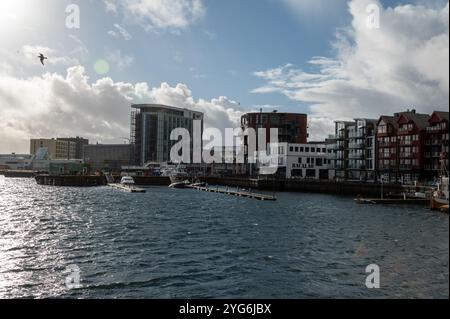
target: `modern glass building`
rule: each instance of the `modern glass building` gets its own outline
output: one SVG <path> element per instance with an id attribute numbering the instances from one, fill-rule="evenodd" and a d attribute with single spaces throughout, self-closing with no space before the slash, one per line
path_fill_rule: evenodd
<path id="1" fill-rule="evenodd" d="M 139 104 L 132 105 L 131 122 L 131 143 L 133 146 L 133 161 L 135 165 L 144 165 L 148 163 L 165 163 L 170 162 L 170 154 L 171 148 L 178 142 L 169 140 L 172 131 L 177 128 L 184 128 L 189 132 L 192 140 L 194 133 L 194 121 L 197 120 L 201 121 L 201 135 L 203 132 L 203 123 L 204 117 L 203 113 L 170 106 L 155 104 Z M 193 149 L 191 143 L 191 150 Z"/>

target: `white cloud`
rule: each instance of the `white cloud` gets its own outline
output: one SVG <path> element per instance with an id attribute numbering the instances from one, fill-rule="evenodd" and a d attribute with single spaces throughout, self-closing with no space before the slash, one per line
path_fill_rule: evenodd
<path id="1" fill-rule="evenodd" d="M 66 65 L 66 66 L 75 64 L 79 63 L 77 59 L 64 55 L 57 51 L 51 48 L 43 46 L 33 45 L 26 45 L 22 47 L 21 54 L 24 58 L 22 61 L 29 65 L 37 64 L 40 63 L 38 56 L 40 53 L 44 54 L 48 59 L 44 62 L 49 65 Z"/>
<path id="2" fill-rule="evenodd" d="M 205 10 L 202 0 L 124 0 L 120 1 L 116 0 L 106 0 L 107 11 L 117 12 L 120 7 L 125 16 L 130 18 L 129 21 L 136 21 L 148 31 L 168 30 L 177 31 L 187 28 L 204 16 Z"/>
<path id="3" fill-rule="evenodd" d="M 0 153 L 13 152 L 29 152 L 29 137 L 48 137 L 82 135 L 93 141 L 112 142 L 122 142 L 121 136 L 129 136 L 129 127 L 130 105 L 134 103 L 159 103 L 188 108 L 204 112 L 206 117 L 206 126 L 212 126 L 220 128 L 238 126 L 241 114 L 238 103 L 223 97 L 211 100 L 195 99 L 189 88 L 182 83 L 172 87 L 166 83 L 162 83 L 159 87 L 150 88 L 147 83 L 134 83 L 115 82 L 110 78 L 102 78 L 95 82 L 91 82 L 87 76 L 84 68 L 80 66 L 67 68 L 67 74 L 63 76 L 56 73 L 47 73 L 42 76 L 25 78 L 1 72 L 6 68 L 0 68 L 0 108 L 1 112 L 0 131 Z"/>
<path id="4" fill-rule="evenodd" d="M 127 55 L 123 55 L 121 51 L 119 50 L 114 50 L 116 51 L 111 51 L 106 53 L 106 59 L 108 62 L 116 67 L 118 71 L 122 71 L 131 66 L 134 62 L 134 57 Z"/>
<path id="5" fill-rule="evenodd" d="M 114 26 L 116 30 L 109 30 L 108 33 L 111 36 L 115 38 L 117 38 L 121 36 L 124 40 L 128 41 L 132 39 L 132 35 L 124 28 L 118 24 L 114 24 Z"/>
<path id="6" fill-rule="evenodd" d="M 383 8 L 379 2 L 366 0 L 354 0 L 349 2 L 349 11 L 353 18 L 351 26 L 339 32 L 333 45 L 336 50 L 336 56 L 332 58 L 315 57 L 310 62 L 312 71 L 299 70 L 290 64 L 265 71 L 256 72 L 255 76 L 265 80 L 266 84 L 254 90 L 253 93 L 263 93 L 280 92 L 293 100 L 309 104 L 311 109 L 310 125 L 313 138 L 326 137 L 332 130 L 333 121 L 339 118 L 346 119 L 361 116 L 378 118 L 380 114 L 392 114 L 393 112 L 413 107 L 422 112 L 430 112 L 436 109 L 447 109 L 449 104 L 449 10 L 448 1 L 444 8 L 429 8 L 422 5 L 402 5 L 392 8 Z M 376 3 L 381 9 L 381 29 L 368 29 L 366 8 L 369 3 Z"/>

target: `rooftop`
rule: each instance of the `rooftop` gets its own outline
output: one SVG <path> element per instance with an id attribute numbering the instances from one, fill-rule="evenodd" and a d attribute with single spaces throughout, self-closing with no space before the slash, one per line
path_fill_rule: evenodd
<path id="1" fill-rule="evenodd" d="M 203 114 L 204 113 L 185 108 L 181 108 L 162 104 L 134 104 L 130 107 L 141 110 L 144 109 L 148 109 L 163 110 L 182 111 L 194 112 L 195 113 Z"/>

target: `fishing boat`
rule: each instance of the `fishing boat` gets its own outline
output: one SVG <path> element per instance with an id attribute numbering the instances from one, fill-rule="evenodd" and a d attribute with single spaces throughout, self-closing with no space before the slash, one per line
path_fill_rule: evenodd
<path id="1" fill-rule="evenodd" d="M 445 164 L 446 162 L 446 158 L 445 154 L 443 154 L 440 161 L 441 163 L 441 171 L 439 181 L 437 187 L 432 196 L 430 205 L 432 210 L 440 210 L 448 212 L 449 200 L 449 178 L 448 171 Z"/>

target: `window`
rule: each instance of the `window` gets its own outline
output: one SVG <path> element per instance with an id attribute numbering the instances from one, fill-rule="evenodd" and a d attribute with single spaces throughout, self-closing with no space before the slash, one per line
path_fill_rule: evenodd
<path id="1" fill-rule="evenodd" d="M 316 150 L 313 146 L 311 149 L 312 154 L 313 153 L 317 151 Z"/>
<path id="2" fill-rule="evenodd" d="M 293 152 L 294 151 L 294 147 L 291 146 L 290 148 L 290 152 Z"/>
<path id="3" fill-rule="evenodd" d="M 298 152 L 299 151 L 299 147 L 295 147 L 295 152 Z"/>
<path id="4" fill-rule="evenodd" d="M 300 152 L 304 153 L 302 152 L 304 152 L 304 147 L 300 147 Z"/>
<path id="5" fill-rule="evenodd" d="M 310 152 L 309 151 L 309 147 L 306 147 L 305 150 L 306 153 Z"/>

